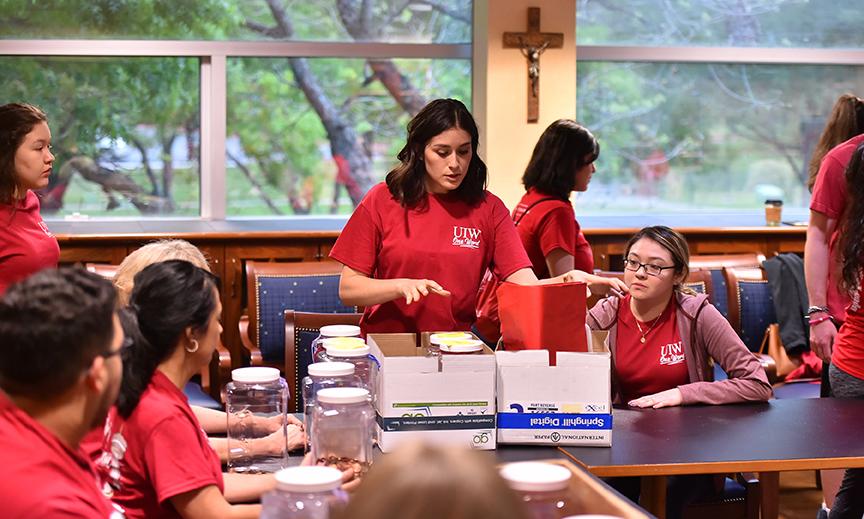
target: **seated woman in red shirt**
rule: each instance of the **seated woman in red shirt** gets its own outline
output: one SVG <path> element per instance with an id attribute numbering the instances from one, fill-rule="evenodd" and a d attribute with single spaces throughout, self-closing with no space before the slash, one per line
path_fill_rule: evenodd
<path id="1" fill-rule="evenodd" d="M 569 198 L 572 191 L 585 192 L 595 171 L 594 162 L 599 156 L 599 144 L 590 131 L 570 119 L 559 119 L 551 124 L 539 138 L 522 179 L 526 191 L 512 215 L 518 234 L 531 262 L 533 272 L 539 280 L 565 274 L 574 269 L 591 273 L 594 269 L 593 253 L 575 218 L 575 213 Z M 476 329 L 486 342 L 493 344 L 500 338 L 500 322 L 498 318 L 496 289 L 499 282 L 488 272 L 478 300 Z"/>
<path id="2" fill-rule="evenodd" d="M 689 252 L 685 237 L 668 227 L 656 226 L 643 228 L 627 242 L 624 255 L 625 282 L 630 290 L 626 298 L 604 298 L 589 311 L 587 322 L 593 330 L 609 330 L 608 343 L 612 358 L 612 382 L 613 402 L 643 408 L 655 408 L 693 404 L 726 404 L 750 401 L 767 401 L 772 395 L 772 389 L 759 362 L 746 347 L 727 321 L 703 294 L 695 295 L 682 285 L 688 274 Z M 710 476 L 677 476 L 670 479 L 667 494 L 667 518 L 678 518 L 687 503 L 715 494 L 714 477 Z M 621 478 L 609 482 L 634 501 L 638 500 L 639 478 Z M 720 364 L 729 376 L 728 380 L 714 381 L 711 359 Z"/>
<path id="3" fill-rule="evenodd" d="M 486 166 L 477 154 L 479 136 L 476 124 L 465 106 L 456 99 L 439 99 L 429 103 L 408 123 L 408 141 L 397 156 L 402 163 L 388 173 L 385 182 L 372 188 L 351 216 L 329 256 L 344 265 L 340 283 L 340 296 L 345 304 L 366 306 L 361 324 L 365 332 L 401 332 L 469 330 L 474 322 L 477 292 L 486 269 L 490 268 L 499 279 L 522 284 L 539 283 L 502 200 L 486 190 Z M 602 278 L 574 270 L 566 274 L 567 280 L 586 281 L 592 290 L 603 293 L 614 287 L 624 287 L 620 281 Z M 559 282 L 566 278 L 562 276 L 548 282 Z"/>
<path id="4" fill-rule="evenodd" d="M 0 107 L 0 296 L 10 284 L 45 268 L 56 267 L 59 259 L 59 245 L 41 217 L 39 200 L 33 190 L 47 187 L 55 158 L 51 151 L 51 135 L 46 116 L 39 108 L 26 104 L 10 103 Z"/>

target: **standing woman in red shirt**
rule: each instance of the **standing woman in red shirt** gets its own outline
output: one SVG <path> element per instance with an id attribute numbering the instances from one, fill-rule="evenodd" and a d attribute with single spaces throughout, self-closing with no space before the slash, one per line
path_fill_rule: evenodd
<path id="1" fill-rule="evenodd" d="M 487 169 L 477 153 L 479 134 L 474 118 L 460 101 L 441 98 L 429 103 L 408 124 L 408 141 L 397 156 L 401 163 L 388 173 L 385 182 L 372 188 L 350 218 L 329 255 L 344 265 L 340 282 L 340 296 L 345 304 L 366 306 L 361 324 L 365 332 L 401 332 L 469 330 L 474 322 L 478 288 L 486 269 L 490 268 L 499 279 L 521 284 L 538 283 L 506 208 L 500 199 L 486 190 Z M 592 289 L 603 293 L 621 282 L 571 270 L 566 276 L 568 280 L 587 281 Z"/>
<path id="2" fill-rule="evenodd" d="M 531 262 L 533 271 L 538 279 L 546 279 L 564 274 L 573 269 L 591 273 L 594 268 L 593 253 L 576 219 L 574 209 L 568 198 L 573 191 L 586 192 L 595 169 L 594 162 L 599 156 L 599 144 L 591 132 L 571 119 L 559 119 L 551 124 L 539 138 L 522 179 L 526 191 L 512 215 L 518 234 Z M 476 331 L 490 344 L 497 342 L 500 336 L 500 325 L 496 292 L 497 281 L 488 273 L 478 301 Z"/>
<path id="3" fill-rule="evenodd" d="M 848 196 L 846 209 L 839 223 L 839 250 L 842 262 L 841 289 L 845 290 L 851 300 L 846 309 L 846 319 L 836 336 L 830 361 L 829 370 L 831 397 L 864 399 L 864 310 L 861 305 L 864 286 L 861 279 L 864 266 L 864 143 L 855 149 L 845 173 Z M 864 469 L 847 469 L 829 514 L 829 518 L 861 518 L 864 513 Z M 810 315 L 810 327 L 831 318 L 823 315 Z"/>
<path id="4" fill-rule="evenodd" d="M 45 268 L 56 267 L 59 259 L 59 245 L 41 217 L 39 200 L 33 191 L 47 186 L 55 158 L 51 151 L 51 135 L 46 116 L 39 108 L 26 104 L 10 103 L 0 107 L 0 295 L 12 283 Z"/>

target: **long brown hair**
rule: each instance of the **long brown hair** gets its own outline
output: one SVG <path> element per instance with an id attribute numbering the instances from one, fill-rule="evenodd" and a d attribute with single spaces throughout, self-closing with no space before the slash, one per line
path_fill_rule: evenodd
<path id="1" fill-rule="evenodd" d="M 864 144 L 857 147 L 846 169 L 845 173 L 847 188 L 847 205 L 840 222 L 839 230 L 840 242 L 840 250 L 842 254 L 842 272 L 841 287 L 848 291 L 854 291 L 859 284 L 864 256 Z"/>
<path id="2" fill-rule="evenodd" d="M 403 206 L 414 207 L 426 197 L 426 166 L 423 160 L 426 145 L 431 139 L 449 129 L 458 128 L 467 132 L 471 136 L 472 156 L 463 183 L 453 192 L 462 199 L 471 204 L 479 202 L 484 196 L 487 179 L 487 167 L 478 154 L 479 132 L 473 117 L 463 103 L 454 99 L 436 99 L 427 104 L 407 125 L 407 142 L 397 156 L 401 163 L 388 173 L 385 180 L 390 192 Z"/>
<path id="3" fill-rule="evenodd" d="M 0 204 L 11 204 L 18 189 L 19 182 L 15 167 L 15 153 L 28 133 L 40 122 L 47 122 L 47 117 L 42 110 L 32 105 L 20 103 L 11 103 L 0 106 Z"/>
<path id="4" fill-rule="evenodd" d="M 650 226 L 642 229 L 630 238 L 625 246 L 624 259 L 628 257 L 632 246 L 642 238 L 647 238 L 655 242 L 668 251 L 672 258 L 675 274 L 681 277 L 682 283 L 677 283 L 673 286 L 675 291 L 692 295 L 696 292 L 683 285 L 689 274 L 689 246 L 684 236 L 678 232 L 666 226 Z"/>
<path id="5" fill-rule="evenodd" d="M 827 153 L 834 147 L 859 134 L 864 132 L 864 100 L 852 94 L 847 93 L 840 96 L 835 103 L 811 158 L 808 169 L 809 174 L 807 182 L 808 190 L 812 192 L 822 160 Z"/>

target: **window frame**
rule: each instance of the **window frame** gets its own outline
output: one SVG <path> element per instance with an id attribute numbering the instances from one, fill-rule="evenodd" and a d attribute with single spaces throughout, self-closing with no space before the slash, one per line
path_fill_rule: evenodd
<path id="1" fill-rule="evenodd" d="M 227 98 L 227 59 L 238 57 L 290 58 L 346 58 L 367 59 L 381 58 L 472 59 L 472 43 L 448 44 L 418 43 L 275 41 L 127 40 L 33 39 L 2 39 L 0 43 L 0 58 L 29 56 L 52 57 L 197 57 L 199 61 L 200 93 L 200 213 L 198 217 L 166 216 L 152 219 L 185 220 L 225 220 L 227 215 L 226 182 Z M 97 216 L 91 220 L 128 220 L 128 217 Z M 472 65 L 472 83 L 475 70 Z"/>

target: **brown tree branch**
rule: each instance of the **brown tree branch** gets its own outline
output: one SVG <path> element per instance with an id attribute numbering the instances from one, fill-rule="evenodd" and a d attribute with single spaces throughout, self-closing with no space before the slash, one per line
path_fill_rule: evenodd
<path id="1" fill-rule="evenodd" d="M 261 183 L 255 178 L 250 169 L 229 151 L 226 151 L 227 157 L 235 163 L 235 164 L 249 181 L 259 194 L 259 196 L 273 213 L 277 215 L 282 215 L 284 214 L 267 194 L 264 189 Z"/>

